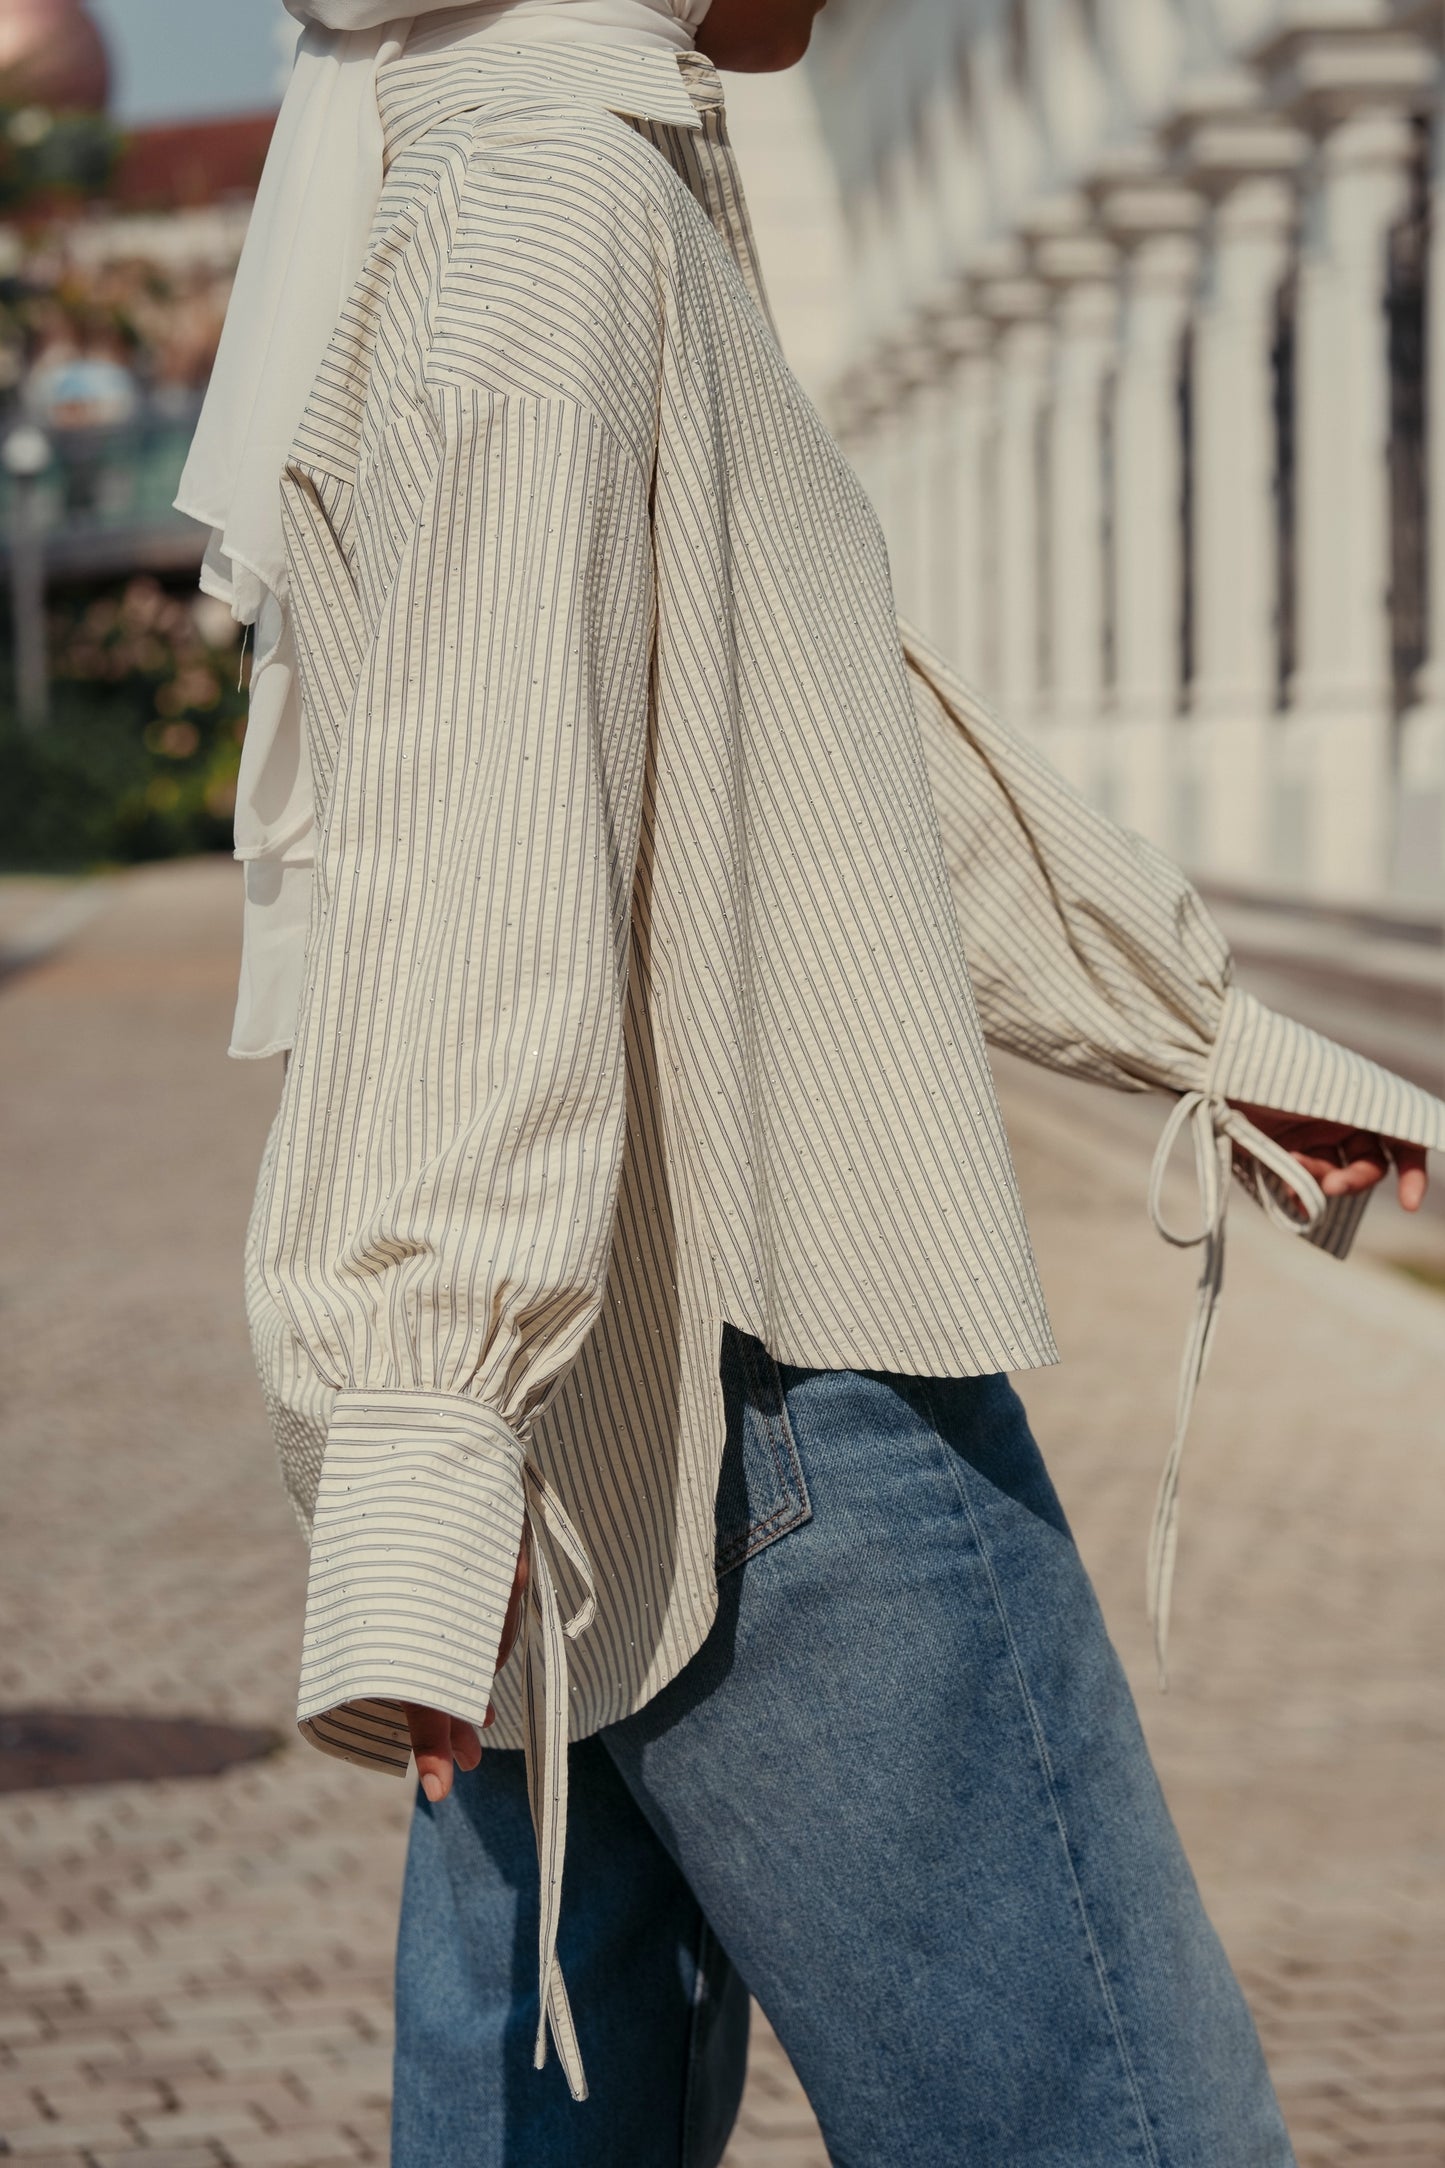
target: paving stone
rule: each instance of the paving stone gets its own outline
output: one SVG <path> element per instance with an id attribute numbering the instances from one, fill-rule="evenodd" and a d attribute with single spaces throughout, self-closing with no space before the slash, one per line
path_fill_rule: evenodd
<path id="1" fill-rule="evenodd" d="M 211 2078 L 187 2087 L 179 2097 L 194 2114 L 218 2117 L 233 2109 L 244 2108 L 260 2128 L 270 2128 L 290 2124 L 307 2104 L 307 2096 L 282 2071 L 274 2069 L 263 2076 L 256 2072 L 233 2078 Z M 354 2104 L 358 2096 L 354 2088 L 347 2088 L 346 2104 Z"/>
<path id="2" fill-rule="evenodd" d="M 9 2152 L 17 2157 L 79 2149 L 125 2141 L 133 2135 L 117 2117 L 90 2121 L 35 2121 L 8 2129 L 3 2135 Z"/>
<path id="3" fill-rule="evenodd" d="M 284 2132 L 249 2139 L 228 2141 L 224 2156 L 231 2168 L 343 2168 L 352 2168 L 366 2156 L 354 2140 L 335 2130 L 309 2131 L 294 2127 Z"/>
<path id="4" fill-rule="evenodd" d="M 45 2037 L 46 2028 L 36 2014 L 28 2010 L 0 2011 L 0 2045 L 17 2045 L 23 2043 L 37 2042 Z"/>
<path id="5" fill-rule="evenodd" d="M 59 2120 L 77 2102 L 83 2102 L 88 2113 L 93 2115 L 155 2113 L 165 2109 L 168 2099 L 168 2089 L 153 2078 L 95 2080 L 77 2072 L 67 2073 L 70 2082 L 50 2082 L 38 2089 L 50 2112 Z"/>
<path id="6" fill-rule="evenodd" d="M 800 2141 L 794 2137 L 774 2138 L 760 2137 L 730 2146 L 721 2168 L 828 2168 L 828 2157 L 820 2139 Z"/>
<path id="7" fill-rule="evenodd" d="M 233 2042 L 217 2047 L 208 2059 L 208 2067 L 218 2073 L 243 2079 L 249 2073 L 283 2070 L 302 2084 L 313 2073 L 328 2077 L 348 2067 L 343 2054 L 316 2049 L 297 2049 L 290 2040 L 273 2033 L 250 2040 Z M 383 2058 L 389 2062 L 389 2049 L 382 2048 Z"/>
<path id="8" fill-rule="evenodd" d="M 33 2121 L 37 2115 L 47 2112 L 43 2096 L 34 2084 L 0 2078 L 0 2132 L 16 2121 Z"/>
<path id="9" fill-rule="evenodd" d="M 168 2029 L 178 2037 L 212 2034 L 222 2037 L 242 2031 L 253 2031 L 275 2025 L 279 2014 L 266 1997 L 260 1993 L 227 2001 L 202 1996 L 167 2012 Z"/>
<path id="10" fill-rule="evenodd" d="M 92 2168 L 94 2156 L 87 2152 L 66 2151 L 57 2153 L 25 2154 L 26 2168 Z M 148 2159 L 146 2168 L 152 2168 Z"/>
<path id="11" fill-rule="evenodd" d="M 153 2053 L 144 2048 L 128 2047 L 119 2052 L 93 2057 L 81 2066 L 96 2082 L 103 2083 L 116 2074 L 128 2074 L 149 2079 L 164 2087 L 186 2079 L 213 2075 L 215 2067 L 205 2056 L 194 2052 L 170 2053 Z"/>
<path id="12" fill-rule="evenodd" d="M 173 2146 L 194 2141 L 224 2142 L 251 2136 L 265 2127 L 251 2108 L 234 2104 L 212 2107 L 204 2105 L 181 2109 L 164 2115 L 134 2118 L 135 2130 L 148 2145 Z"/>
<path id="13" fill-rule="evenodd" d="M 176 2148 L 147 2148 L 114 2152 L 108 2150 L 97 2152 L 91 2156 L 93 2168 L 220 2168 L 224 2158 L 219 2150 L 210 2146 Z"/>

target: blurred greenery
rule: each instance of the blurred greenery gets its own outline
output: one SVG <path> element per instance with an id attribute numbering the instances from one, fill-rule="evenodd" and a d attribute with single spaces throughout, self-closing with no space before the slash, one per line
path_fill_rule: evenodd
<path id="1" fill-rule="evenodd" d="M 5 595 L 0 590 L 0 871 L 80 871 L 231 846 L 236 778 L 248 696 L 238 680 L 237 631 L 223 605 L 139 577 L 109 589 L 54 594 L 48 614 L 52 712 L 42 729 L 22 730 L 15 714 L 12 644 Z M 0 410 L 16 414 L 20 381 L 48 356 L 102 356 L 129 370 L 140 385 L 194 388 L 205 381 L 229 281 L 210 271 L 188 280 L 141 261 L 73 262 L 62 242 L 70 207 L 102 195 L 115 170 L 123 139 L 104 118 L 27 105 L 13 83 L 0 82 L 0 219 L 6 220 L 11 250 L 0 264 Z M 55 519 L 112 526 L 169 509 L 179 456 L 194 416 L 176 409 L 172 405 L 94 443 L 77 435 L 78 461 L 59 460 L 48 483 Z"/>
<path id="2" fill-rule="evenodd" d="M 41 107 L 0 103 L 0 212 L 16 212 L 68 198 L 89 198 L 102 194 L 113 173 L 121 146 L 121 136 L 104 118 L 86 113 L 53 113 Z"/>
<path id="3" fill-rule="evenodd" d="M 59 601 L 51 610 L 52 708 L 49 721 L 37 731 L 22 730 L 15 718 L 8 634 L 0 642 L 0 871 L 76 871 L 231 847 L 236 778 L 246 706 L 235 646 L 213 644 L 226 634 L 215 605 L 180 599 L 149 578 L 137 578 L 121 590 Z"/>

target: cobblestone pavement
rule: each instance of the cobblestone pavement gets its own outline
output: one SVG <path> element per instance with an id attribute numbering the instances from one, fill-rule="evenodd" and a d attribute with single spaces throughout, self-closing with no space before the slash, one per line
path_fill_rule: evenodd
<path id="1" fill-rule="evenodd" d="M 1445 2161 L 1445 1918 L 1440 1801 L 1445 1762 L 1445 1494 L 1441 1399 L 1445 1301 L 1368 1259 L 1340 1268 L 1235 1211 L 1227 1308 L 1191 1448 L 1169 1697 L 1152 1687 L 1141 1609 L 1144 1539 L 1193 1272 L 1146 1229 L 1139 1108 L 1009 1072 L 1004 1081 L 1016 1149 L 1065 1362 L 1024 1389 L 1137 1689 L 1161 1771 L 1211 1907 L 1257 2010 L 1304 2168 L 1440 2168 Z M 0 1706 L 204 1715 L 289 1730 L 304 1562 L 274 1471 L 240 1308 L 240 1237 L 281 1067 L 226 1059 L 240 898 L 235 867 L 221 859 L 128 872 L 61 948 L 13 974 L 0 998 L 5 1213 Z M 299 2168 L 385 2160 L 390 1941 L 409 1790 L 328 1761 L 297 1742 L 222 1777 L 11 1795 L 0 1805 L 0 2151 L 48 2168 Z M 815 2168 L 826 2156 L 779 2052 L 762 2030 L 729 2168 Z M 1395 1239 L 1384 1206 L 1375 1206 L 1373 1246 Z"/>

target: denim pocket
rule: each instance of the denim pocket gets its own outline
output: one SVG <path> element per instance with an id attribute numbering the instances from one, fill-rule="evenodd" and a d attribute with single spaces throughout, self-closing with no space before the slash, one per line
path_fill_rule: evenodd
<path id="1" fill-rule="evenodd" d="M 727 1432 L 717 1493 L 715 1567 L 719 1578 L 810 1518 L 812 1508 L 786 1406 L 783 1383 L 776 1360 L 756 1337 L 724 1320 L 720 1353 L 720 1374 L 726 1408 Z"/>

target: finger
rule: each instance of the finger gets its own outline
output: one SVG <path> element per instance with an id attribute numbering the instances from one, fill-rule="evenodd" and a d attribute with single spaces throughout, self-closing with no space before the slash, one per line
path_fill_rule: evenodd
<path id="1" fill-rule="evenodd" d="M 408 1727 L 418 1775 L 425 1795 L 433 1805 L 446 1797 L 451 1788 L 453 1764 L 450 1717 L 444 1712 L 408 1703 L 407 1708 Z"/>
<path id="2" fill-rule="evenodd" d="M 464 1771 L 471 1771 L 477 1767 L 482 1757 L 482 1747 L 477 1728 L 466 1720 L 454 1719 L 451 1726 L 451 1743 L 452 1755 L 457 1765 Z M 484 1722 L 490 1720 L 490 1709 Z"/>
<path id="3" fill-rule="evenodd" d="M 1356 1193 L 1374 1186 L 1387 1171 L 1388 1163 L 1381 1139 L 1356 1131 L 1343 1139 L 1334 1154 L 1335 1165 L 1320 1184 L 1327 1196 L 1339 1196 Z"/>
<path id="4" fill-rule="evenodd" d="M 1290 1154 L 1318 1183 L 1326 1196 L 1332 1197 L 1371 1187 L 1382 1178 L 1387 1169 L 1383 1154 L 1376 1152 L 1361 1152 L 1343 1164 L 1337 1159 L 1323 1159 L 1302 1151 L 1295 1151 Z"/>
<path id="5" fill-rule="evenodd" d="M 1327 1196 L 1336 1197 L 1359 1193 L 1375 1186 L 1382 1180 L 1387 1169 L 1382 1159 L 1373 1157 L 1359 1157 L 1340 1167 L 1334 1169 L 1321 1185 Z"/>
<path id="6" fill-rule="evenodd" d="M 1397 1192 L 1400 1204 L 1407 1211 L 1417 1211 L 1420 1207 L 1428 1190 L 1428 1178 L 1425 1147 L 1394 1142 L 1391 1149 L 1398 1172 Z"/>
<path id="7" fill-rule="evenodd" d="M 1329 1176 L 1340 1173 L 1339 1160 L 1320 1158 L 1302 1150 L 1292 1150 L 1291 1155 L 1303 1169 L 1322 1185 Z"/>

